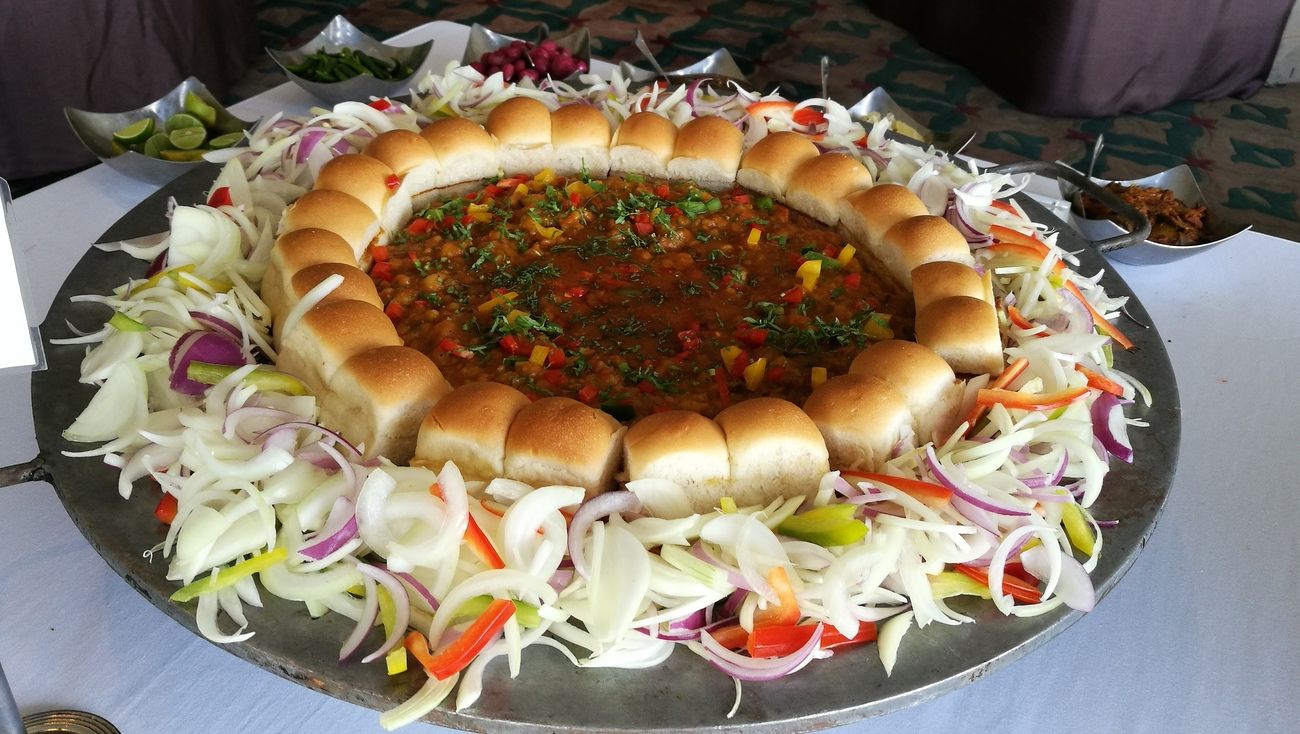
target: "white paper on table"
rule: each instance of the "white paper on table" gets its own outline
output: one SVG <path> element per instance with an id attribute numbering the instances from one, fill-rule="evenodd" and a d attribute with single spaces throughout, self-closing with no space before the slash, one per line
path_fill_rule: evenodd
<path id="1" fill-rule="evenodd" d="M 43 361 L 37 351 L 38 342 L 29 323 L 21 289 L 14 249 L 9 233 L 9 188 L 4 180 L 0 179 L 0 242 L 0 370 L 12 368 L 33 368 Z"/>

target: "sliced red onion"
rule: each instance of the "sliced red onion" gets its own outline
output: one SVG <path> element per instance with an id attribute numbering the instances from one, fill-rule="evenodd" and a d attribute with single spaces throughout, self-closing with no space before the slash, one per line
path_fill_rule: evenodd
<path id="1" fill-rule="evenodd" d="M 818 624 L 808 641 L 798 650 L 788 656 L 760 659 L 756 659 L 733 652 L 725 648 L 710 634 L 701 635 L 701 642 L 709 662 L 728 675 L 742 681 L 770 681 L 786 676 L 800 669 L 810 661 L 818 650 L 824 629 L 823 624 Z"/>
<path id="2" fill-rule="evenodd" d="M 1056 290 L 1063 301 L 1071 304 L 1070 309 L 1071 314 L 1070 323 L 1070 332 L 1075 333 L 1093 333 L 1096 329 L 1096 324 L 1091 312 L 1083 302 L 1071 289 L 1062 288 Z"/>
<path id="3" fill-rule="evenodd" d="M 965 238 L 970 245 L 987 245 L 992 243 L 992 237 L 987 233 L 981 232 L 971 221 L 965 210 L 965 203 L 960 198 L 950 194 L 947 208 L 945 212 L 945 217 Z"/>
<path id="4" fill-rule="evenodd" d="M 341 648 L 338 659 L 341 663 L 355 653 L 369 631 L 374 625 L 378 611 L 378 603 L 375 580 L 370 576 L 363 574 L 362 580 L 364 587 L 364 605 L 359 619 L 350 636 L 346 639 Z"/>
<path id="5" fill-rule="evenodd" d="M 346 139 L 341 139 L 335 143 L 330 147 L 336 156 L 343 155 L 350 153 L 353 149 L 350 143 L 348 143 Z"/>
<path id="6" fill-rule="evenodd" d="M 750 592 L 747 590 L 738 588 L 727 597 L 722 604 L 720 612 L 723 617 L 734 617 L 738 615 L 741 606 Z"/>
<path id="7" fill-rule="evenodd" d="M 325 136 L 325 131 L 317 129 L 313 129 L 303 134 L 298 144 L 294 160 L 298 164 L 304 164 L 316 146 Z"/>
<path id="8" fill-rule="evenodd" d="M 705 614 L 703 609 L 699 609 L 685 616 L 669 622 L 668 628 L 671 630 L 698 630 L 705 626 Z"/>
<path id="9" fill-rule="evenodd" d="M 695 106 L 695 97 L 696 93 L 705 80 L 702 78 L 697 78 L 688 84 L 684 98 L 687 105 L 693 109 Z"/>
<path id="10" fill-rule="evenodd" d="M 849 497 L 859 496 L 863 494 L 862 490 L 855 487 L 846 480 L 842 476 L 838 476 L 833 485 L 836 492 L 842 496 Z"/>
<path id="11" fill-rule="evenodd" d="M 700 639 L 702 630 L 706 627 L 704 610 L 700 609 L 681 618 L 671 621 L 666 629 L 661 625 L 655 629 L 643 628 L 637 628 L 643 633 L 659 639 L 677 642 L 692 641 Z"/>
<path id="12" fill-rule="evenodd" d="M 232 426 L 237 428 L 239 423 L 246 419 L 259 417 L 275 419 L 281 421 L 295 420 L 298 416 L 286 410 L 261 406 L 248 405 L 229 411 L 222 424 L 222 433 L 226 434 L 231 430 Z"/>
<path id="13" fill-rule="evenodd" d="M 868 147 L 864 147 L 859 149 L 863 155 L 874 161 L 882 171 L 889 166 L 889 160 L 877 151 Z"/>
<path id="14" fill-rule="evenodd" d="M 1026 516 L 1030 514 L 1028 511 L 998 504 L 988 499 L 981 498 L 965 490 L 957 480 L 949 476 L 942 467 L 935 454 L 932 446 L 927 446 L 926 452 L 925 463 L 932 476 L 942 485 L 951 490 L 955 496 L 980 509 L 997 514 L 1012 516 Z"/>
<path id="15" fill-rule="evenodd" d="M 332 430 L 311 422 L 298 420 L 299 421 L 288 421 L 263 431 L 254 438 L 253 443 L 263 443 L 275 433 L 287 430 L 307 429 L 319 432 L 334 444 L 341 445 L 347 449 L 358 459 L 363 456 L 359 449 L 340 434 Z"/>
<path id="16" fill-rule="evenodd" d="M 228 336 L 238 341 L 242 341 L 243 335 L 239 328 L 222 319 L 200 311 L 190 311 L 189 315 L 196 321 L 212 328 L 212 330 Z"/>
<path id="17" fill-rule="evenodd" d="M 1120 522 L 1119 520 L 1095 520 L 1094 518 L 1094 522 L 1097 526 L 1105 528 L 1111 528 L 1119 526 Z"/>
<path id="18" fill-rule="evenodd" d="M 574 575 L 573 568 L 561 568 L 556 570 L 548 581 L 548 585 L 557 591 L 561 591 L 571 583 Z"/>
<path id="19" fill-rule="evenodd" d="M 691 554 L 697 558 L 721 569 L 727 573 L 727 580 L 729 584 L 745 591 L 750 591 L 754 590 L 737 568 L 728 564 L 717 558 L 706 548 L 702 541 L 697 541 L 690 549 Z"/>
<path id="20" fill-rule="evenodd" d="M 575 514 L 570 524 L 568 535 L 568 551 L 575 570 L 584 578 L 590 578 L 590 570 L 585 558 L 583 543 L 588 530 L 595 521 L 606 516 L 628 512 L 639 512 L 642 507 L 640 499 L 632 492 L 624 490 L 599 494 L 583 502 Z"/>
<path id="21" fill-rule="evenodd" d="M 1033 475 L 1021 478 L 1020 481 L 1027 487 L 1031 489 L 1040 489 L 1046 487 L 1059 486 L 1063 478 L 1068 465 L 1069 457 L 1068 452 L 1062 451 L 1062 457 L 1060 462 L 1050 477 L 1042 472 L 1037 472 Z"/>
<path id="22" fill-rule="evenodd" d="M 432 594 L 426 586 L 412 575 L 405 572 L 390 572 L 408 585 L 429 605 L 432 610 L 436 611 L 440 605 L 438 601 Z"/>
<path id="23" fill-rule="evenodd" d="M 1091 405 L 1091 413 L 1094 435 L 1106 452 L 1127 463 L 1133 463 L 1133 450 L 1127 434 L 1127 423 L 1123 413 L 1124 402 L 1114 394 L 1102 392 Z"/>
<path id="24" fill-rule="evenodd" d="M 357 536 L 357 522 L 351 501 L 344 497 L 338 497 L 324 528 L 317 534 L 312 543 L 299 549 L 298 554 L 318 561 L 326 557 L 340 548 Z"/>
<path id="25" fill-rule="evenodd" d="M 1070 608 L 1085 612 L 1090 611 L 1095 607 L 1096 599 L 1095 589 L 1089 576 L 1080 563 L 1067 553 L 1060 553 L 1060 572 L 1054 593 Z M 1026 570 L 1041 581 L 1047 581 L 1050 574 L 1049 552 L 1046 547 L 1040 545 L 1023 552 L 1019 556 Z"/>
<path id="26" fill-rule="evenodd" d="M 186 334 L 178 340 L 169 357 L 169 365 L 171 366 L 170 387 L 177 392 L 188 395 L 201 395 L 208 389 L 208 385 L 187 378 L 188 367 L 193 360 L 215 364 L 237 366 L 248 364 L 249 361 L 240 344 L 225 335 L 207 331 L 198 331 Z"/>
<path id="27" fill-rule="evenodd" d="M 387 654 L 403 641 L 410 619 L 410 604 L 407 591 L 400 581 L 389 572 L 367 564 L 358 564 L 357 568 L 363 575 L 373 579 L 387 590 L 393 602 L 394 610 L 394 621 L 389 635 L 380 647 L 362 659 L 362 663 L 369 663 Z"/>
<path id="28" fill-rule="evenodd" d="M 164 248 L 155 258 L 151 263 L 145 274 L 146 278 L 151 277 L 164 269 L 168 258 L 169 248 Z"/>
<path id="29" fill-rule="evenodd" d="M 996 535 L 1000 532 L 995 518 L 987 511 L 968 502 L 961 496 L 954 496 L 951 501 L 951 505 L 964 517 L 978 527 Z"/>

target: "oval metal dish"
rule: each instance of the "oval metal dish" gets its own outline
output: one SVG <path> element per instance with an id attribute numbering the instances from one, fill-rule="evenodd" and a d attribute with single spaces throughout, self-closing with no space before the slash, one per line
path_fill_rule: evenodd
<path id="1" fill-rule="evenodd" d="M 556 652 L 543 647 L 525 654 L 525 676 L 511 682 L 502 663 L 490 667 L 481 700 L 461 714 L 440 706 L 426 720 L 445 726 L 484 732 L 602 731 L 735 731 L 786 733 L 842 725 L 931 699 L 1022 657 L 1084 616 L 1065 609 L 1036 618 L 1006 618 L 989 603 L 954 604 L 978 622 L 953 628 L 936 625 L 910 633 L 892 677 L 884 677 L 873 647 L 850 650 L 777 682 L 746 684 L 745 700 L 734 719 L 724 718 L 734 696 L 732 680 L 688 652 L 679 650 L 660 668 L 642 671 L 575 669 Z M 33 375 L 32 395 L 39 445 L 57 491 L 72 520 L 115 572 L 167 615 L 198 635 L 192 604 L 178 605 L 168 600 L 176 585 L 164 579 L 165 564 L 149 564 L 140 553 L 161 540 L 165 531 L 151 513 L 155 497 L 141 487 L 128 503 L 115 492 L 115 474 L 93 459 L 66 459 L 59 451 L 75 447 L 59 436 L 89 400 L 94 388 L 77 382 L 81 346 L 47 346 L 50 369 Z M 1133 411 L 1153 426 L 1131 432 L 1138 460 L 1132 466 L 1115 462 L 1096 511 L 1099 517 L 1120 520 L 1118 527 L 1106 531 L 1106 546 L 1093 577 L 1100 597 L 1104 597 L 1134 561 L 1155 527 L 1173 479 L 1179 445 L 1180 411 L 1174 376 L 1158 331 L 1126 325 L 1140 351 L 1116 356 L 1120 366 L 1148 385 L 1158 398 L 1155 409 Z M 353 623 L 334 614 L 313 621 L 302 606 L 265 595 L 266 608 L 246 610 L 255 638 L 222 648 L 278 675 L 343 700 L 378 709 L 389 708 L 415 692 L 424 675 L 385 676 L 382 665 L 339 665 L 338 643 L 348 635 Z M 105 314 L 68 301 L 75 294 L 104 291 L 144 272 L 146 264 L 121 255 L 91 250 L 68 277 L 53 305 L 47 324 L 90 323 Z M 197 202 L 215 172 L 186 174 L 127 214 L 105 236 L 111 240 L 163 230 L 166 198 Z M 1110 292 L 1131 297 L 1127 308 L 1134 318 L 1150 324 L 1149 316 L 1120 277 L 1109 271 L 1102 281 Z M 1086 273 L 1105 266 L 1100 256 L 1068 232 L 1062 232 L 1064 248 L 1079 252 Z M 1021 202 L 1034 218 L 1050 216 L 1027 197 Z M 62 327 L 48 328 L 52 336 L 62 336 Z"/>

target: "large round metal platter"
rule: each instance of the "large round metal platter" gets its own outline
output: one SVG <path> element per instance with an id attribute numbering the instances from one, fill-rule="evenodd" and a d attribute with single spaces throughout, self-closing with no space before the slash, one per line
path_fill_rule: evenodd
<path id="1" fill-rule="evenodd" d="M 439 707 L 426 720 L 449 727 L 488 732 L 593 731 L 710 731 L 793 732 L 845 724 L 928 700 L 1010 663 L 1043 644 L 1084 615 L 1064 608 L 1035 618 L 1004 617 L 987 601 L 953 604 L 978 622 L 954 627 L 934 625 L 907 634 L 892 676 L 885 676 L 873 645 L 846 651 L 773 683 L 745 683 L 745 699 L 734 719 L 725 717 L 734 697 L 733 681 L 684 649 L 656 669 L 632 671 L 575 668 L 553 649 L 535 648 L 525 653 L 523 675 L 511 681 L 502 662 L 491 665 L 478 704 L 459 714 Z M 69 459 L 59 452 L 86 448 L 63 440 L 61 434 L 88 402 L 94 389 L 78 382 L 81 346 L 47 346 L 49 370 L 34 375 L 32 393 L 38 440 L 58 494 L 74 523 L 118 575 L 179 624 L 198 634 L 192 604 L 180 605 L 167 599 L 176 586 L 164 578 L 166 563 L 147 561 L 141 553 L 161 540 L 165 529 L 151 514 L 157 495 L 141 486 L 127 502 L 116 491 L 116 472 L 94 459 Z M 1145 383 L 1156 397 L 1156 408 L 1132 407 L 1129 414 L 1151 424 L 1131 432 L 1137 460 L 1131 465 L 1115 462 L 1093 511 L 1097 518 L 1119 520 L 1118 526 L 1105 531 L 1105 549 L 1092 576 L 1100 599 L 1111 589 L 1131 565 L 1153 531 L 1172 482 L 1179 444 L 1180 411 L 1174 375 L 1157 329 L 1125 324 L 1138 350 L 1116 355 L 1118 366 Z M 312 620 L 302 605 L 264 595 L 265 608 L 246 610 L 255 637 L 223 648 L 268 671 L 341 699 L 377 709 L 389 708 L 411 695 L 425 680 L 422 672 L 388 678 L 382 665 L 339 665 L 336 652 L 354 623 L 335 614 Z M 107 314 L 91 305 L 69 303 L 74 294 L 102 293 L 144 272 L 146 264 L 122 255 L 91 250 L 69 275 L 53 305 L 46 331 L 60 337 L 64 320 L 87 327 Z M 166 199 L 196 203 L 216 175 L 215 167 L 185 174 L 123 217 L 103 238 L 103 242 L 165 230 Z M 1120 277 L 1108 272 L 1102 282 L 1110 293 L 1131 296 L 1126 310 L 1136 322 L 1151 323 L 1144 309 Z M 1102 258 L 1066 229 L 1062 246 L 1080 254 L 1084 274 L 1106 267 Z M 1027 199 L 1023 203 L 1035 218 L 1051 216 Z"/>

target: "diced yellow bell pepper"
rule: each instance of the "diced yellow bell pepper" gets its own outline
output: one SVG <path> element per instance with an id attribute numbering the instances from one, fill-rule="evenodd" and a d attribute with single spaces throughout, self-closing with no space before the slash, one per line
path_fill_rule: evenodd
<path id="1" fill-rule="evenodd" d="M 812 292 L 815 288 L 820 276 L 822 264 L 821 259 L 814 259 L 806 261 L 800 265 L 796 273 L 796 277 L 800 279 L 803 288 L 805 292 Z"/>
<path id="2" fill-rule="evenodd" d="M 856 248 L 850 244 L 849 245 L 845 245 L 837 257 L 837 261 L 841 263 L 841 265 L 847 265 L 856 253 Z"/>
<path id="3" fill-rule="evenodd" d="M 548 185 L 554 181 L 555 175 L 554 170 L 548 167 L 541 170 L 534 176 L 533 181 L 543 185 Z"/>
<path id="4" fill-rule="evenodd" d="M 720 352 L 724 367 L 729 374 L 732 371 L 737 357 L 744 351 L 740 347 L 733 345 L 721 348 Z"/>
<path id="5" fill-rule="evenodd" d="M 751 228 L 747 237 L 746 242 L 748 246 L 753 247 L 757 246 L 761 240 L 763 232 L 757 227 L 751 227 Z"/>
<path id="6" fill-rule="evenodd" d="M 512 301 L 519 296 L 516 292 L 507 292 L 495 296 L 477 307 L 478 313 L 488 313 L 498 306 Z"/>
<path id="7" fill-rule="evenodd" d="M 828 380 L 827 368 L 818 366 L 811 369 L 811 385 L 814 390 Z"/>
<path id="8" fill-rule="evenodd" d="M 544 346 L 538 345 L 533 347 L 529 358 L 529 362 L 539 367 L 544 367 L 546 359 L 550 352 L 550 348 Z"/>
<path id="9" fill-rule="evenodd" d="M 863 333 L 870 338 L 874 340 L 886 340 L 894 338 L 894 333 L 890 325 L 891 316 L 889 314 L 873 313 L 869 318 L 863 329 Z"/>
<path id="10" fill-rule="evenodd" d="M 751 390 L 756 390 L 761 386 L 766 372 L 767 358 L 760 357 L 745 367 L 743 374 L 747 388 Z"/>

